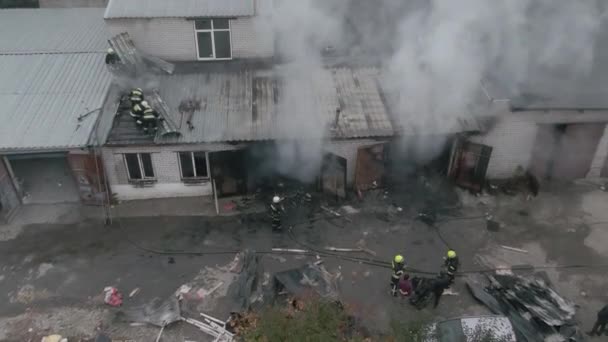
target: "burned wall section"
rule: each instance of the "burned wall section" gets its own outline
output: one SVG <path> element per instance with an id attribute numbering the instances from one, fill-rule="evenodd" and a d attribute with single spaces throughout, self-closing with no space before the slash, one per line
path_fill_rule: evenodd
<path id="1" fill-rule="evenodd" d="M 9 173 L 2 159 L 0 159 L 0 222 L 4 222 L 8 221 L 11 216 L 14 212 L 21 204 Z"/>

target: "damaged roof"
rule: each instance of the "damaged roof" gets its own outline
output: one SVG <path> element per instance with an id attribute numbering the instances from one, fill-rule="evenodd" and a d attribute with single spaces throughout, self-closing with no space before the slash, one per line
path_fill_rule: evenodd
<path id="1" fill-rule="evenodd" d="M 8 9 L 0 10 L 0 54 L 56 53 L 104 52 L 108 48 L 107 40 L 110 36 L 103 18 L 103 9 L 97 8 L 72 8 L 68 9 Z"/>
<path id="2" fill-rule="evenodd" d="M 267 70 L 249 69 L 178 73 L 160 77 L 158 92 L 168 108 L 168 112 L 181 135 L 155 139 L 157 143 L 195 143 L 251 141 L 317 138 L 321 137 L 344 139 L 393 136 L 394 131 L 377 82 L 378 70 L 374 68 L 332 68 L 310 73 L 306 79 L 297 80 L 287 79 L 280 69 Z M 127 144 L 126 138 L 112 132 L 107 144 Z M 297 95 L 286 105 L 284 101 L 287 86 L 297 90 Z M 312 127 L 304 127 L 298 123 L 313 122 Z M 132 144 L 142 143 L 134 138 Z"/>
<path id="3" fill-rule="evenodd" d="M 336 138 L 384 137 L 393 135 L 394 131 L 377 84 L 377 70 L 370 68 L 353 69 L 347 68 L 334 68 L 310 74 L 308 79 L 287 82 L 281 78 L 281 72 L 262 72 L 251 70 L 213 73 L 181 74 L 166 76 L 161 80 L 160 94 L 169 107 L 181 134 L 180 138 L 172 138 L 174 142 L 186 143 L 271 140 L 309 137 L 311 133 L 298 126 L 295 131 L 286 128 L 299 120 L 296 108 L 314 108 L 315 113 L 302 113 L 322 121 L 314 124 L 318 129 L 327 128 L 321 135 Z M 286 84 L 291 82 L 300 95 L 287 106 L 281 105 Z M 337 109 L 340 110 L 337 127 L 334 127 Z M 320 132 L 312 132 L 313 136 L 317 136 Z M 189 117 L 192 126 L 188 127 Z"/>
<path id="4" fill-rule="evenodd" d="M 0 88 L 0 151 L 39 151 L 83 147 L 87 145 L 111 82 L 111 76 L 104 63 L 105 53 L 109 36 L 100 9 L 80 8 L 76 9 L 34 9 L 0 10 Z"/>
<path id="5" fill-rule="evenodd" d="M 104 19 L 133 18 L 168 18 L 175 17 L 186 18 L 209 17 L 229 17 L 250 16 L 254 16 L 254 0 L 110 0 L 106 9 Z"/>

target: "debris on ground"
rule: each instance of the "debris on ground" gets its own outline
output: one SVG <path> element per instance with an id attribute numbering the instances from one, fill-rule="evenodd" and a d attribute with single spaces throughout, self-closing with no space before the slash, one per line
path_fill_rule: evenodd
<path id="1" fill-rule="evenodd" d="M 193 318 L 188 318 L 182 317 L 183 321 L 192 325 L 196 327 L 203 332 L 215 338 L 214 341 L 217 342 L 232 342 L 234 337 L 233 333 L 229 332 L 227 328 L 227 323 L 215 318 L 205 314 L 201 313 L 202 320 L 198 320 Z"/>
<path id="2" fill-rule="evenodd" d="M 123 301 L 123 299 L 122 295 L 118 290 L 118 289 L 114 287 L 109 286 L 104 288 L 104 302 L 109 305 L 114 307 L 118 307 L 122 305 Z"/>
<path id="3" fill-rule="evenodd" d="M 519 193 L 522 193 L 526 195 L 527 199 L 537 196 L 540 190 L 540 183 L 536 177 L 528 171 L 526 171 L 520 166 L 519 166 L 512 177 L 507 179 L 492 181 L 488 189 L 491 193 L 495 194 L 499 191 L 510 196 L 514 196 Z"/>
<path id="4" fill-rule="evenodd" d="M 191 280 L 180 287 L 176 293 L 177 297 L 181 299 L 182 311 L 189 316 L 194 316 L 201 312 L 206 312 L 218 317 L 228 317 L 229 312 L 247 310 L 251 304 L 253 293 L 256 288 L 260 264 L 258 255 L 253 251 L 246 250 L 237 254 L 232 262 L 220 267 L 205 267 Z"/>
<path id="5" fill-rule="evenodd" d="M 174 296 L 171 296 L 167 299 L 163 300 L 157 297 L 150 302 L 141 306 L 132 308 L 124 312 L 128 320 L 134 322 L 151 324 L 156 326 L 161 327 L 177 322 L 181 320 L 181 312 L 179 302 Z"/>
<path id="6" fill-rule="evenodd" d="M 129 298 L 131 298 L 138 294 L 140 290 L 140 288 L 136 288 L 132 290 L 129 295 Z"/>
<path id="7" fill-rule="evenodd" d="M 345 205 L 341 207 L 342 210 L 348 214 L 356 214 L 360 212 L 360 209 L 357 209 L 350 205 Z"/>
<path id="8" fill-rule="evenodd" d="M 542 341 L 547 340 L 566 341 L 582 341 L 583 339 L 574 318 L 575 312 L 575 305 L 563 298 L 551 288 L 548 280 L 545 274 L 541 273 L 533 276 L 524 277 L 516 275 L 491 275 L 471 277 L 467 280 L 467 286 L 473 295 L 477 299 L 490 309 L 493 313 L 508 316 L 523 341 Z"/>
<path id="9" fill-rule="evenodd" d="M 310 253 L 310 251 L 301 249 L 296 249 L 278 248 L 272 248 L 273 253 L 274 252 L 291 253 L 298 253 L 302 254 L 306 253 Z"/>
<path id="10" fill-rule="evenodd" d="M 61 337 L 63 336 L 56 334 L 52 334 L 54 335 L 50 335 L 43 337 L 41 342 L 68 342 L 68 339 L 66 338 Z"/>
<path id="11" fill-rule="evenodd" d="M 342 274 L 332 274 L 326 270 L 324 266 L 313 264 L 308 264 L 299 268 L 279 272 L 274 275 L 274 291 L 276 295 L 287 293 L 294 296 L 304 296 L 314 293 L 323 298 L 337 300 L 338 296 L 338 280 Z"/>
<path id="12" fill-rule="evenodd" d="M 517 248 L 503 245 L 500 246 L 500 247 L 506 250 L 527 254 L 529 252 L 526 250 Z"/>

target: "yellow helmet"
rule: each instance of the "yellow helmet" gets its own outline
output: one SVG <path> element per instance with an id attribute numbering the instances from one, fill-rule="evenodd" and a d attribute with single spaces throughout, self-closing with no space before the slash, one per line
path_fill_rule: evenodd
<path id="1" fill-rule="evenodd" d="M 404 261 L 404 257 L 401 255 L 396 255 L 394 258 L 394 262 L 397 263 L 403 263 Z"/>
<path id="2" fill-rule="evenodd" d="M 455 251 L 453 250 L 448 250 L 447 255 L 448 258 L 451 259 L 456 258 L 457 255 Z"/>

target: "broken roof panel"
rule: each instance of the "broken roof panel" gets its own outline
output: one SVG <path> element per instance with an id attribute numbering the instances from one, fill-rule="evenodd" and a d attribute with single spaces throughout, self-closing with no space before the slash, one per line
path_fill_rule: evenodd
<path id="1" fill-rule="evenodd" d="M 110 0 L 105 12 L 104 19 L 132 18 L 161 18 L 180 17 L 185 18 L 208 17 L 229 17 L 250 16 L 254 16 L 254 0 Z"/>
<path id="2" fill-rule="evenodd" d="M 0 54 L 62 53 L 93 52 L 103 52 L 108 48 L 107 41 L 110 35 L 103 20 L 103 9 L 95 8 L 72 8 L 70 9 L 8 9 L 0 10 Z"/>
<path id="3" fill-rule="evenodd" d="M 388 137 L 393 135 L 394 131 L 377 84 L 377 70 L 372 68 L 334 68 L 307 74 L 304 80 L 288 79 L 288 75 L 280 69 L 272 70 L 248 69 L 181 73 L 160 76 L 158 91 L 167 108 L 167 113 L 180 135 L 157 137 L 154 143 L 193 143 L 251 141 L 316 138 L 320 136 L 339 139 L 370 137 Z M 310 132 L 297 124 L 302 115 L 311 116 L 305 120 L 316 120 L 313 128 L 324 132 Z M 113 132 L 109 143 L 128 144 L 129 138 Z M 289 99 L 288 105 L 283 105 L 287 89 L 295 89 L 297 93 Z M 337 109 L 341 110 L 335 127 Z M 142 143 L 134 138 L 132 144 Z"/>
<path id="4" fill-rule="evenodd" d="M 179 74 L 162 77 L 160 94 L 167 104 L 182 135 L 165 142 L 195 143 L 202 142 L 243 141 L 269 140 L 295 138 L 285 135 L 285 123 L 295 119 L 293 111 L 280 105 L 286 83 L 280 71 L 275 72 L 250 70 L 243 70 L 232 72 L 220 72 Z M 308 102 L 312 101 L 319 112 L 317 118 L 325 122 L 318 127 L 326 126 L 328 136 L 334 138 L 384 137 L 393 135 L 394 131 L 377 84 L 377 70 L 372 68 L 351 69 L 347 68 L 337 68 L 311 74 L 308 79 L 290 83 L 303 94 L 290 106 L 311 108 Z M 194 105 L 191 113 L 184 112 L 184 104 L 190 102 Z M 337 128 L 333 129 L 337 109 L 340 109 Z M 306 138 L 306 132 L 297 132 L 302 134 L 299 138 Z M 308 103 L 297 104 L 300 100 Z M 189 128 L 188 121 L 192 124 Z"/>
<path id="5" fill-rule="evenodd" d="M 0 55 L 0 104 L 0 123 L 0 150 L 31 150 L 72 148 L 86 146 L 111 82 L 111 76 L 105 67 L 104 54 L 85 53 L 77 54 Z"/>

